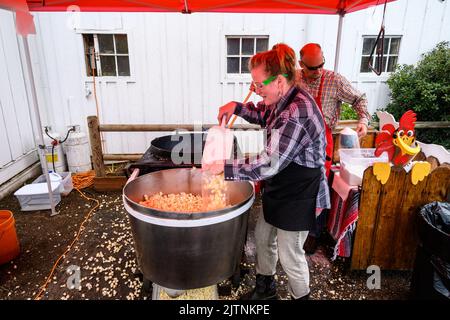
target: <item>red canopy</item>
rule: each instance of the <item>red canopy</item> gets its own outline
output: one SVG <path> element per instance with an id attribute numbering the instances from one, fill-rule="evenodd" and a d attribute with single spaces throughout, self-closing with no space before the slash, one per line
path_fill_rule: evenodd
<path id="1" fill-rule="evenodd" d="M 179 12 L 183 13 L 204 12 L 243 13 L 286 13 L 309 14 L 338 14 L 342 16 L 348 13 L 356 11 L 395 0 L 261 0 L 171 0 L 165 0 L 161 1 L 157 0 L 0 0 L 0 8 L 11 10 L 16 12 L 17 28 L 18 33 L 24 35 L 35 33 L 33 21 L 29 11 L 72 11 L 91 12 Z"/>
<path id="2" fill-rule="evenodd" d="M 162 1 L 154 0 L 45 0 L 27 0 L 30 11 L 66 11 L 69 6 L 75 5 L 79 7 L 81 11 L 112 12 L 180 12 L 184 13 L 199 12 L 218 12 L 241 13 L 292 13 L 315 14 L 344 14 L 360 10 L 378 4 L 383 4 L 385 0 L 262 0 L 193 0 L 166 0 Z M 395 0 L 388 0 L 386 1 L 390 2 Z"/>

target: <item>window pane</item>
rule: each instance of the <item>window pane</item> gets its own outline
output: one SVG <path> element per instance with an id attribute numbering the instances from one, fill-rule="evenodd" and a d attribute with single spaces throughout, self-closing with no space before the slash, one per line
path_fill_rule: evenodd
<path id="1" fill-rule="evenodd" d="M 239 58 L 227 58 L 227 73 L 239 73 Z"/>
<path id="2" fill-rule="evenodd" d="M 254 38 L 243 38 L 242 41 L 242 54 L 245 55 L 253 55 L 254 53 Z"/>
<path id="3" fill-rule="evenodd" d="M 385 72 L 386 71 L 386 67 L 387 57 L 383 57 L 383 62 L 382 69 L 381 67 L 382 72 Z M 376 57 L 375 68 L 377 70 L 379 70 L 380 57 Z"/>
<path id="4" fill-rule="evenodd" d="M 264 39 L 257 39 L 256 42 L 256 52 L 260 52 L 267 51 L 268 49 L 268 39 L 266 38 Z"/>
<path id="5" fill-rule="evenodd" d="M 93 34 L 82 34 L 84 47 L 85 57 L 85 62 L 86 72 L 87 76 L 92 76 L 91 65 L 91 52 L 93 55 L 94 51 L 94 39 Z M 95 58 L 94 60 L 94 64 L 96 64 Z"/>
<path id="6" fill-rule="evenodd" d="M 370 72 L 370 70 L 368 66 L 369 61 L 369 57 L 367 55 L 366 57 L 362 57 L 361 61 L 360 72 Z"/>
<path id="7" fill-rule="evenodd" d="M 92 71 L 90 61 L 90 57 L 89 55 L 85 55 L 85 59 L 86 75 L 88 76 L 92 76 Z"/>
<path id="8" fill-rule="evenodd" d="M 387 72 L 392 72 L 394 71 L 397 64 L 398 57 L 396 56 L 390 56 L 389 59 L 387 68 Z"/>
<path id="9" fill-rule="evenodd" d="M 390 38 L 385 38 L 384 40 L 384 44 L 383 51 L 385 55 L 388 54 L 389 44 L 389 42 Z"/>
<path id="10" fill-rule="evenodd" d="M 363 43 L 363 50 L 362 54 L 365 55 L 370 55 L 372 49 L 375 43 L 376 38 L 364 38 Z"/>
<path id="11" fill-rule="evenodd" d="M 392 38 L 391 41 L 390 54 L 398 54 L 399 52 L 400 42 L 400 38 Z"/>
<path id="12" fill-rule="evenodd" d="M 115 61 L 115 57 L 113 56 L 100 56 L 101 68 L 102 76 L 116 76 L 116 70 Z"/>
<path id="13" fill-rule="evenodd" d="M 376 51 L 375 49 L 374 55 L 378 55 L 376 54 L 381 53 L 381 46 L 382 42 L 381 39 L 375 39 L 375 40 L 377 44 Z"/>
<path id="14" fill-rule="evenodd" d="M 129 57 L 127 56 L 117 56 L 118 72 L 119 76 L 130 76 Z"/>
<path id="15" fill-rule="evenodd" d="M 113 39 L 113 35 L 109 34 L 99 34 L 97 35 L 98 37 L 99 47 L 100 53 L 104 53 L 113 54 L 114 52 L 114 46 Z"/>
<path id="16" fill-rule="evenodd" d="M 123 34 L 117 34 L 115 35 L 116 47 L 116 52 L 120 54 L 127 54 L 128 52 L 127 35 Z"/>
<path id="17" fill-rule="evenodd" d="M 228 38 L 227 41 L 227 54 L 230 55 L 239 55 L 240 49 L 240 39 L 238 38 Z"/>
<path id="18" fill-rule="evenodd" d="M 83 38 L 85 54 L 89 54 L 90 50 L 90 48 L 94 48 L 94 39 L 93 34 L 83 34 Z"/>
<path id="19" fill-rule="evenodd" d="M 248 70 L 248 65 L 250 58 L 251 57 L 242 57 L 241 60 L 241 73 L 250 73 L 249 68 Z"/>

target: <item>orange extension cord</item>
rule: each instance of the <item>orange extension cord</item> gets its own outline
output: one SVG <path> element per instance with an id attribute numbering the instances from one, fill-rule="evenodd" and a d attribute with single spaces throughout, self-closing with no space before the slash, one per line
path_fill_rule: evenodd
<path id="1" fill-rule="evenodd" d="M 73 247 L 78 240 L 81 234 L 84 230 L 84 225 L 90 218 L 93 212 L 99 207 L 100 203 L 97 199 L 91 198 L 85 195 L 81 190 L 88 187 L 92 185 L 94 180 L 95 175 L 94 171 L 89 171 L 84 173 L 79 173 L 72 176 L 72 180 L 74 188 L 80 193 L 82 197 L 89 201 L 95 201 L 96 204 L 88 213 L 81 224 L 79 229 L 75 237 L 71 243 L 68 247 L 58 258 L 54 264 L 51 271 L 41 289 L 37 295 L 35 296 L 34 300 L 40 300 L 44 294 L 50 282 L 57 267 L 61 261 L 69 252 Z"/>

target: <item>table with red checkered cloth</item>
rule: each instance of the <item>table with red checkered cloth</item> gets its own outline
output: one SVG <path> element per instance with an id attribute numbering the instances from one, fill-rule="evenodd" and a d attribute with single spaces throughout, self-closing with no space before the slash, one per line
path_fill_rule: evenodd
<path id="1" fill-rule="evenodd" d="M 327 222 L 327 230 L 336 242 L 336 243 L 332 260 L 335 260 L 337 256 L 344 257 L 350 257 L 352 250 L 352 240 L 358 217 L 359 209 L 359 203 L 360 191 L 358 186 L 350 186 L 346 200 L 332 187 L 331 202 L 331 210 L 330 210 Z M 341 179 L 339 175 L 335 174 L 333 180 Z M 333 181 L 333 185 L 337 182 Z"/>

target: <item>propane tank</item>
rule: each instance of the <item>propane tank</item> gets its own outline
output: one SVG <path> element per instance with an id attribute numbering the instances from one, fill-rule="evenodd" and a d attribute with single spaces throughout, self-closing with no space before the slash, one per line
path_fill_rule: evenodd
<path id="1" fill-rule="evenodd" d="M 47 126 L 43 128 L 48 134 L 44 133 L 43 138 L 44 138 L 45 152 L 45 158 L 47 162 L 48 169 L 60 173 L 65 172 L 66 170 L 65 158 L 62 147 L 59 141 L 61 137 L 58 132 L 53 132 L 51 126 Z M 52 157 L 52 147 L 53 149 L 53 160 Z M 43 171 L 44 171 L 44 167 L 41 163 Z M 52 166 L 54 161 L 54 167 Z"/>
<path id="2" fill-rule="evenodd" d="M 68 137 L 64 144 L 64 148 L 66 153 L 69 170 L 71 173 L 84 172 L 91 170 L 91 166 L 90 151 L 89 143 L 87 135 L 81 131 L 79 125 L 68 126 L 74 130 L 71 132 Z"/>

